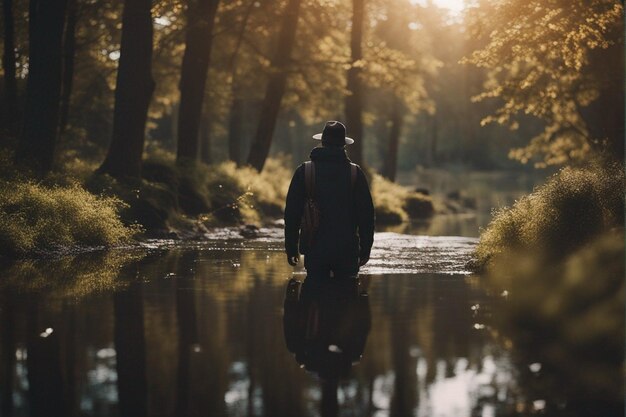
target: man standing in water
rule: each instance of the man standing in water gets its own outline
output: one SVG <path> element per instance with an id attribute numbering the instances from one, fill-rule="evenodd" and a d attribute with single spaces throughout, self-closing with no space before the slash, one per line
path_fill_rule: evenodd
<path id="1" fill-rule="evenodd" d="M 348 159 L 345 146 L 354 143 L 353 139 L 346 137 L 346 128 L 342 123 L 335 121 L 326 122 L 323 132 L 312 137 L 321 141 L 322 146 L 314 148 L 309 156 L 311 160 L 299 166 L 296 170 L 291 182 L 287 196 L 285 212 L 285 247 L 289 264 L 295 266 L 298 262 L 300 253 L 305 255 L 304 265 L 307 270 L 307 277 L 323 278 L 357 276 L 360 268 L 368 262 L 373 241 L 375 213 L 370 192 L 366 178 L 362 170 Z"/>

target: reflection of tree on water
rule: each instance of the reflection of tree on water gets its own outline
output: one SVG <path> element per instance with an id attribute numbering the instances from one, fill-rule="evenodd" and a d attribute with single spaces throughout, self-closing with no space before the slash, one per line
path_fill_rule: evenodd
<path id="1" fill-rule="evenodd" d="M 352 365 L 359 362 L 363 353 L 371 325 L 371 320 L 368 295 L 364 291 L 360 292 L 358 279 L 328 280 L 308 280 L 303 284 L 293 279 L 288 284 L 285 297 L 283 321 L 286 346 L 295 356 L 296 361 L 305 369 L 319 376 L 321 387 L 321 416 L 336 416 L 338 412 L 337 387 L 340 379 L 348 377 Z"/>
<path id="2" fill-rule="evenodd" d="M 142 289 L 141 284 L 135 283 L 125 291 L 114 293 L 115 327 L 114 341 L 115 340 L 118 395 L 120 413 L 121 417 L 141 417 L 147 415 L 147 388 L 146 365 L 146 345 L 144 331 L 144 319 Z"/>

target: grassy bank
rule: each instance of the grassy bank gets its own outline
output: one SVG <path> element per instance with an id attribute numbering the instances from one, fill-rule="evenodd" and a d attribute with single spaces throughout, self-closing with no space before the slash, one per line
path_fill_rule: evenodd
<path id="1" fill-rule="evenodd" d="M 200 163 L 177 164 L 173 154 L 157 150 L 147 156 L 143 166 L 142 178 L 128 182 L 120 182 L 107 175 L 92 174 L 97 166 L 76 158 L 64 160 L 63 171 L 51 174 L 43 181 L 36 183 L 25 177 L 5 175 L 0 185 L 0 253 L 7 257 L 19 257 L 31 254 L 63 251 L 78 247 L 112 246 L 127 243 L 138 237 L 198 238 L 211 227 L 250 224 L 261 226 L 282 217 L 286 194 L 293 172 L 287 167 L 291 163 L 284 157 L 269 159 L 262 173 L 248 167 L 237 167 L 232 161 L 208 166 Z M 427 218 L 435 214 L 435 207 L 430 197 L 388 181 L 374 173 L 371 186 L 379 224 L 398 224 L 414 218 Z M 7 173 L 16 172 L 6 160 L 4 166 Z"/>
<path id="2" fill-rule="evenodd" d="M 81 246 L 108 246 L 127 242 L 139 230 L 134 226 L 124 225 L 118 215 L 125 205 L 118 199 L 110 197 L 100 197 L 88 192 L 78 185 L 68 186 L 47 186 L 25 181 L 0 182 L 0 252 L 5 256 L 13 257 L 35 252 L 57 251 L 66 248 Z"/>
<path id="3" fill-rule="evenodd" d="M 481 270 L 486 269 L 497 258 L 510 252 L 533 252 L 533 256 L 545 259 L 548 262 L 559 260 L 587 244 L 604 233 L 613 229 L 624 229 L 624 195 L 625 183 L 623 170 L 617 166 L 605 167 L 595 166 L 587 168 L 565 168 L 555 175 L 529 195 L 522 198 L 511 207 L 501 209 L 494 213 L 493 220 L 482 233 L 475 255 L 474 269 Z"/>
<path id="4" fill-rule="evenodd" d="M 427 195 L 413 191 L 408 188 L 392 182 L 377 174 L 372 174 L 371 191 L 375 207 L 377 223 L 383 225 L 397 225 L 408 221 L 411 219 L 423 219 L 428 218 L 435 214 L 435 205 L 432 198 Z"/>
<path id="5" fill-rule="evenodd" d="M 615 382 L 623 380 L 624 308 L 624 173 L 619 167 L 565 168 L 531 194 L 521 199 L 513 207 L 497 211 L 493 220 L 482 234 L 473 267 L 482 271 L 483 281 L 496 292 L 508 295 L 491 320 L 511 347 L 529 398 L 551 398 L 544 411 L 550 416 L 592 415 L 600 410 L 603 415 L 620 415 L 623 411 L 623 385 Z"/>

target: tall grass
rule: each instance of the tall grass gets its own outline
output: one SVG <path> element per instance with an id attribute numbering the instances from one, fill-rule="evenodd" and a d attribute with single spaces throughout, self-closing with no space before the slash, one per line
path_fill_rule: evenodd
<path id="1" fill-rule="evenodd" d="M 601 167 L 600 165 L 586 168 L 564 168 L 532 193 L 517 201 L 512 207 L 501 209 L 495 212 L 492 221 L 482 233 L 475 255 L 477 269 L 486 268 L 495 257 L 509 251 L 532 251 L 538 256 L 553 260 L 562 258 L 588 243 L 596 237 L 609 230 L 624 227 L 624 192 L 625 188 L 624 171 L 618 166 Z"/>
<path id="2" fill-rule="evenodd" d="M 123 204 L 119 199 L 95 196 L 78 185 L 64 187 L 56 186 L 49 187 L 31 182 L 13 181 L 0 183 L 0 253 L 5 256 L 19 256 L 38 251 L 52 251 L 75 246 L 108 246 L 122 243 L 130 239 L 137 229 L 125 226 L 121 221 L 118 214 Z"/>

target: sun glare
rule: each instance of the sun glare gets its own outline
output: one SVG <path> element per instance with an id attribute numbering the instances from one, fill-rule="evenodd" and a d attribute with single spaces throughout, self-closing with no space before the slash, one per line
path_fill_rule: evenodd
<path id="1" fill-rule="evenodd" d="M 467 6 L 467 0 L 432 0 L 433 4 L 441 8 L 444 8 L 449 10 L 451 14 L 456 15 L 460 14 Z M 429 3 L 428 0 L 408 0 L 413 4 L 425 6 Z"/>

